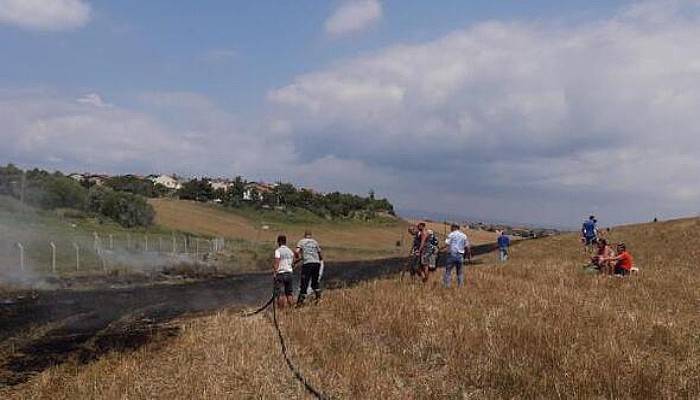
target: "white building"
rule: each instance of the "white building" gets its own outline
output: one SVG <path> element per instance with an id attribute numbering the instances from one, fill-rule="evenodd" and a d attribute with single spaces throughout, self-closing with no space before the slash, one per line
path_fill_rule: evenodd
<path id="1" fill-rule="evenodd" d="M 182 185 L 178 179 L 172 176 L 166 175 L 152 175 L 147 178 L 155 184 L 160 184 L 169 189 L 176 190 L 181 189 Z"/>
<path id="2" fill-rule="evenodd" d="M 233 182 L 230 181 L 225 179 L 214 179 L 210 181 L 211 188 L 215 190 L 220 190 L 227 191 L 233 186 Z"/>

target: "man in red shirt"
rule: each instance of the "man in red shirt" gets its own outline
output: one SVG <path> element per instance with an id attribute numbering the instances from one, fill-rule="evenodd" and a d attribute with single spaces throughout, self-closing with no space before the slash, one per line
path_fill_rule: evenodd
<path id="1" fill-rule="evenodd" d="M 633 257 L 631 255 L 626 249 L 625 243 L 619 243 L 617 246 L 617 251 L 618 255 L 614 257 L 607 259 L 615 262 L 615 266 L 614 271 L 615 275 L 624 276 L 629 275 L 634 265 Z"/>

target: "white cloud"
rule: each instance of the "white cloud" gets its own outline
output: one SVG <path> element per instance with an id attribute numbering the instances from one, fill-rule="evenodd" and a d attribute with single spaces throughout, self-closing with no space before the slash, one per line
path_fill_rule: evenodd
<path id="1" fill-rule="evenodd" d="M 349 0 L 341 4 L 325 22 L 325 29 L 328 34 L 335 35 L 343 35 L 363 30 L 382 18 L 382 4 L 377 0 Z"/>
<path id="2" fill-rule="evenodd" d="M 114 105 L 105 106 L 99 95 L 82 96 L 78 102 L 69 96 L 43 91 L 28 91 L 22 92 L 0 91 L 0 119 L 3 123 L 0 140 L 8 145 L 0 147 L 0 159 L 27 165 L 70 170 L 74 169 L 116 172 L 133 172 L 174 171 L 196 175 L 233 174 L 275 174 L 289 166 L 294 156 L 289 143 L 278 138 L 271 139 L 239 124 L 235 115 L 220 109 L 204 96 L 188 92 L 150 93 L 138 97 L 134 107 Z M 260 166 L 260 158 L 263 154 L 269 156 L 264 166 Z"/>
<path id="3" fill-rule="evenodd" d="M 299 141 L 313 143 L 308 152 L 321 152 L 342 148 L 343 158 L 359 160 L 373 169 L 395 168 L 407 179 L 441 185 L 465 196 L 471 190 L 511 197 L 512 209 L 518 209 L 524 196 L 537 199 L 540 193 L 562 198 L 560 209 L 579 209 L 593 203 L 631 213 L 630 198 L 645 206 L 688 213 L 700 200 L 700 191 L 688 189 L 688 182 L 700 179 L 700 165 L 695 156 L 700 150 L 700 129 L 695 115 L 700 106 L 700 45 L 700 10 L 696 1 L 665 2 L 662 14 L 655 3 L 636 4 L 607 19 L 572 25 L 496 21 L 481 23 L 427 43 L 391 47 L 377 53 L 341 62 L 327 69 L 298 76 L 291 84 L 269 92 L 267 97 L 277 109 L 277 118 L 286 120 Z M 453 173 L 471 184 L 453 186 L 445 176 Z M 580 193 L 567 204 L 565 193 Z"/>
<path id="4" fill-rule="evenodd" d="M 57 31 L 75 29 L 83 26 L 89 22 L 91 15 L 91 9 L 88 3 L 81 0 L 0 0 L 0 23 L 14 25 L 24 29 L 42 31 Z"/>
<path id="5" fill-rule="evenodd" d="M 104 102 L 102 98 L 99 94 L 95 93 L 88 93 L 75 100 L 79 103 L 91 105 L 98 108 L 111 107 L 111 104 Z"/>

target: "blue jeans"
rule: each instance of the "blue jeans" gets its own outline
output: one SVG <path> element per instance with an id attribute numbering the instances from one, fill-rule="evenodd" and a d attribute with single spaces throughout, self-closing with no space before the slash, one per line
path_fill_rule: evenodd
<path id="1" fill-rule="evenodd" d="M 445 266 L 444 281 L 444 286 L 449 288 L 451 284 L 451 279 L 452 269 L 456 267 L 456 272 L 457 276 L 458 286 L 463 286 L 464 282 L 464 273 L 463 268 L 464 256 L 458 253 L 456 254 L 448 254 L 447 261 Z"/>
<path id="2" fill-rule="evenodd" d="M 503 262 L 507 261 L 508 257 L 508 248 L 501 248 L 499 249 L 500 257 L 500 261 Z"/>

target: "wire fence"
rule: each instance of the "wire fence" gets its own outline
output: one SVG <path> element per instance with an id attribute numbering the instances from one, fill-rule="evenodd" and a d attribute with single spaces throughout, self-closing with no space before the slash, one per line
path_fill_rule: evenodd
<path id="1" fill-rule="evenodd" d="M 0 274 L 12 273 L 17 274 L 25 273 L 58 275 L 91 271 L 108 271 L 116 268 L 129 269 L 154 269 L 180 263 L 194 263 L 205 262 L 212 256 L 224 252 L 228 244 L 224 238 L 207 238 L 176 234 L 102 234 L 95 232 L 91 235 L 48 235 L 37 238 L 19 236 L 15 238 L 5 237 L 0 242 Z"/>

